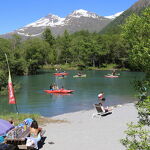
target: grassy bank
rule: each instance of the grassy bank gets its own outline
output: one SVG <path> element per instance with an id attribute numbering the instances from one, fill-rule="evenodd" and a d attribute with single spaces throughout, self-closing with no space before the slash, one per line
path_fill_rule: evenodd
<path id="1" fill-rule="evenodd" d="M 11 114 L 4 115 L 0 115 L 0 118 L 6 120 L 11 121 L 11 120 L 13 121 L 15 125 L 17 125 L 23 122 L 26 118 L 30 118 L 35 119 L 38 123 L 39 125 L 43 125 L 47 123 L 59 123 L 68 122 L 64 120 L 58 120 L 45 117 L 42 116 L 38 114 L 24 114 L 10 113 Z"/>
<path id="2" fill-rule="evenodd" d="M 75 65 L 71 64 L 67 64 L 61 65 L 62 64 L 59 64 L 55 65 L 47 65 L 43 66 L 43 69 L 46 70 L 51 70 L 60 69 L 61 67 L 61 70 L 113 70 L 114 69 L 126 71 L 130 69 L 124 68 L 118 68 L 117 64 L 104 64 L 100 67 L 94 67 L 80 66 Z"/>

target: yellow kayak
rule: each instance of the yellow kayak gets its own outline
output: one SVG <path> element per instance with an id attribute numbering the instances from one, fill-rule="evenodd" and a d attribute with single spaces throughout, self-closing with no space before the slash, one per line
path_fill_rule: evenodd
<path id="1" fill-rule="evenodd" d="M 82 74 L 84 75 L 74 75 L 73 78 L 75 78 L 86 77 L 86 74 Z"/>

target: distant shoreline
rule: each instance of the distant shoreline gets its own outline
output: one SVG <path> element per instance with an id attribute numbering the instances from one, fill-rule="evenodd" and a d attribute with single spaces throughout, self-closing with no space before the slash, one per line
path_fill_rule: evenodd
<path id="1" fill-rule="evenodd" d="M 44 69 L 47 70 L 52 69 L 53 70 L 62 68 L 60 69 L 63 70 L 111 70 L 109 71 L 116 69 L 114 70 L 123 71 L 131 71 L 127 68 L 119 68 L 118 69 L 117 64 L 106 64 L 100 67 L 89 67 L 85 66 L 81 67 L 67 64 L 62 65 L 58 64 L 59 65 L 44 65 L 42 69 L 40 70 Z"/>

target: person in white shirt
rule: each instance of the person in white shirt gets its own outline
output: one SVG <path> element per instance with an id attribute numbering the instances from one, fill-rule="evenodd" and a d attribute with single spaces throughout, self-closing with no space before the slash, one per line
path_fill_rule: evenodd
<path id="1" fill-rule="evenodd" d="M 98 95 L 98 99 L 104 101 L 105 101 L 104 94 L 104 92 L 100 92 Z"/>

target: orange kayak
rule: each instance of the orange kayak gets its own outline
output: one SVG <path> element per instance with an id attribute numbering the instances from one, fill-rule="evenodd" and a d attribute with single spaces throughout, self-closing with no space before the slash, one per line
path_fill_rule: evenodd
<path id="1" fill-rule="evenodd" d="M 69 90 L 63 89 L 59 89 L 57 90 L 44 90 L 44 92 L 49 93 L 71 93 L 75 91 L 73 90 Z"/>
<path id="2" fill-rule="evenodd" d="M 54 73 L 55 76 L 63 76 L 61 75 L 67 76 L 69 74 L 67 73 L 64 72 L 60 73 Z"/>

